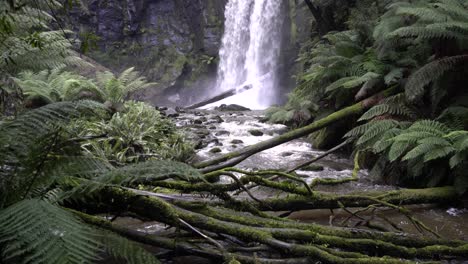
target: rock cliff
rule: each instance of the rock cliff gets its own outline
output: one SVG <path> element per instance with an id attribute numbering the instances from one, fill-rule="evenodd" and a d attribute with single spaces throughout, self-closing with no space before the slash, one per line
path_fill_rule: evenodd
<path id="1" fill-rule="evenodd" d="M 117 72 L 129 67 L 134 66 L 146 76 L 149 80 L 157 82 L 158 86 L 136 95 L 141 99 L 164 105 L 162 98 L 170 98 L 165 102 L 183 105 L 190 104 L 202 99 L 203 95 L 208 96 L 209 89 L 215 80 L 218 61 L 218 54 L 223 33 L 224 17 L 224 10 L 227 0 L 82 0 L 82 8 L 76 8 L 72 11 L 68 20 L 71 28 L 81 36 L 91 32 L 99 37 L 98 49 L 91 51 L 88 55 L 105 66 Z M 285 39 L 284 60 L 284 73 L 286 80 L 290 75 L 290 65 L 295 63 L 295 58 L 302 36 L 309 35 L 309 22 L 303 18 L 303 8 L 299 7 L 300 0 L 280 0 L 289 2 L 290 14 L 287 25 L 283 28 Z M 289 86 L 291 82 L 286 81 L 284 86 Z"/>

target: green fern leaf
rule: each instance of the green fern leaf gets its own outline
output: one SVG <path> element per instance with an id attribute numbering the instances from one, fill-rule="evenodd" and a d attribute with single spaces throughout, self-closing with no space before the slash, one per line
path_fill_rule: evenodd
<path id="1" fill-rule="evenodd" d="M 399 158 L 405 153 L 410 146 L 411 144 L 405 141 L 396 141 L 398 142 L 394 142 L 390 148 L 388 155 L 389 160 L 392 162 L 396 161 Z"/>
<path id="2" fill-rule="evenodd" d="M 410 76 L 406 85 L 405 90 L 406 95 L 409 101 L 413 101 L 418 99 L 424 94 L 425 90 L 424 91 L 425 86 L 441 77 L 444 73 L 452 69 L 456 66 L 464 62 L 468 61 L 468 55 L 458 55 L 437 60 L 429 63 L 422 67 Z"/>
<path id="3" fill-rule="evenodd" d="M 436 121 L 430 120 L 422 120 L 416 122 L 412 125 L 409 127 L 409 131 L 421 132 L 425 132 L 433 134 L 434 136 L 438 136 L 442 137 L 446 134 L 450 132 L 450 130 L 447 126 L 442 123 Z"/>
<path id="4" fill-rule="evenodd" d="M 9 260 L 22 259 L 22 263 L 29 263 L 33 264 L 40 263 L 54 264 L 79 263 L 92 263 L 97 259 L 97 255 L 100 251 L 101 245 L 96 238 L 95 231 L 89 228 L 79 221 L 70 213 L 58 207 L 52 205 L 44 201 L 36 200 L 24 200 L 0 211 L 0 242 L 4 247 L 2 258 L 8 262 Z"/>
<path id="5" fill-rule="evenodd" d="M 124 260 L 128 264 L 159 264 L 160 262 L 149 252 L 142 248 L 142 246 L 136 243 L 124 238 L 111 233 L 105 233 L 101 242 L 105 245 L 106 251 L 108 254 L 118 260 Z"/>
<path id="6" fill-rule="evenodd" d="M 363 135 L 359 138 L 356 144 L 358 145 L 362 145 L 371 140 L 382 134 L 386 131 L 390 129 L 395 128 L 398 124 L 398 122 L 394 120 L 381 120 L 373 122 L 372 122 L 370 126 L 367 131 L 365 131 Z"/>
<path id="7" fill-rule="evenodd" d="M 433 149 L 425 154 L 424 157 L 424 162 L 426 162 L 440 158 L 442 158 L 446 157 L 454 152 L 456 150 L 452 147 L 450 146 L 446 146 L 444 147 L 440 147 Z"/>

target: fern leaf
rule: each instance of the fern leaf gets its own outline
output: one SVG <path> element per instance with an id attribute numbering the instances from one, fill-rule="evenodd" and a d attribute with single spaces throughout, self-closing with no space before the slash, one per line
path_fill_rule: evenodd
<path id="1" fill-rule="evenodd" d="M 21 258 L 23 263 L 29 263 L 33 264 L 40 263 L 54 264 L 73 263 L 92 263 L 97 259 L 97 255 L 100 251 L 101 245 L 96 238 L 95 231 L 89 228 L 79 221 L 70 213 L 60 208 L 40 200 L 24 200 L 0 211 L 0 242 L 4 247 L 3 256 L 6 261 L 12 259 Z"/>
<path id="2" fill-rule="evenodd" d="M 160 262 L 149 252 L 144 249 L 138 244 L 122 237 L 115 235 L 111 233 L 107 233 L 103 236 L 102 243 L 105 244 L 106 252 L 111 256 L 119 260 L 124 260 L 128 264 L 159 264 Z"/>
<path id="3" fill-rule="evenodd" d="M 450 158 L 449 162 L 450 168 L 454 169 L 455 168 L 460 165 L 468 163 L 467 162 L 468 158 L 466 154 L 467 153 L 464 153 L 458 152 Z"/>
<path id="4" fill-rule="evenodd" d="M 452 147 L 450 146 L 446 146 L 444 147 L 440 147 L 433 149 L 425 154 L 424 157 L 424 162 L 426 162 L 440 158 L 442 158 L 446 157 L 454 152 L 456 150 Z"/>
<path id="5" fill-rule="evenodd" d="M 436 121 L 430 120 L 422 120 L 416 122 L 412 125 L 410 126 L 409 130 L 412 131 L 421 132 L 425 132 L 433 134 L 433 135 L 442 137 L 446 134 L 450 132 L 450 130 L 447 126 L 442 123 Z"/>
<path id="6" fill-rule="evenodd" d="M 424 144 L 419 144 L 414 148 L 407 153 L 402 159 L 404 161 L 417 158 L 426 154 L 436 149 L 440 148 L 440 146 L 436 144 L 427 143 L 427 142 Z"/>
<path id="7" fill-rule="evenodd" d="M 385 104 L 381 104 L 373 107 L 363 114 L 358 121 L 362 121 L 369 120 L 378 116 L 380 116 L 386 114 L 404 116 L 409 117 L 413 117 L 416 115 L 415 114 L 412 110 L 405 106 L 399 105 Z"/>
<path id="8" fill-rule="evenodd" d="M 441 77 L 444 73 L 452 69 L 459 64 L 468 61 L 468 55 L 458 55 L 437 60 L 427 64 L 411 75 L 409 78 L 405 88 L 405 92 L 408 100 L 413 101 L 418 99 L 424 94 L 424 90 L 425 86 Z"/>
<path id="9" fill-rule="evenodd" d="M 398 142 L 394 142 L 390 148 L 388 155 L 388 157 L 391 162 L 395 161 L 403 155 L 407 150 L 410 146 L 411 144 L 405 141 L 396 141 Z"/>
<path id="10" fill-rule="evenodd" d="M 395 127 L 398 125 L 398 122 L 394 120 L 378 120 L 380 121 L 372 122 L 371 125 L 358 140 L 356 144 L 358 145 L 362 145 L 367 142 L 382 134 L 386 131 Z"/>

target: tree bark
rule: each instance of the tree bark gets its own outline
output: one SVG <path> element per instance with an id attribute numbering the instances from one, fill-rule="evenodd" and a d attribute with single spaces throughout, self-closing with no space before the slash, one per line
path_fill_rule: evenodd
<path id="1" fill-rule="evenodd" d="M 321 10 L 312 3 L 311 0 L 304 0 L 312 14 L 316 22 L 319 35 L 322 36 L 332 30 L 332 26 L 331 25 L 322 15 L 322 14 Z"/>
<path id="2" fill-rule="evenodd" d="M 251 89 L 253 87 L 250 85 L 246 85 L 240 90 L 239 91 L 235 88 L 231 89 L 227 91 L 205 100 L 201 102 L 186 107 L 186 109 L 195 109 L 224 99 L 234 95 Z"/>
<path id="3" fill-rule="evenodd" d="M 223 234 L 234 237 L 242 241 L 259 243 L 269 248 L 274 252 L 286 254 L 290 257 L 309 257 L 317 261 L 328 263 L 409 263 L 414 259 L 431 260 L 436 254 L 440 259 L 464 258 L 468 257 L 468 246 L 466 242 L 454 240 L 450 241 L 440 239 L 420 238 L 413 236 L 404 236 L 400 234 L 362 231 L 353 229 L 327 227 L 313 224 L 301 223 L 286 219 L 280 219 L 273 217 L 262 217 L 245 214 L 224 208 L 206 205 L 202 206 L 189 203 L 173 204 L 165 202 L 158 198 L 142 196 L 128 190 L 124 190 L 114 187 L 106 187 L 100 191 L 99 197 L 93 196 L 94 202 L 103 203 L 107 209 L 129 211 L 150 219 L 162 222 L 177 227 L 180 219 L 199 229 L 212 234 Z M 173 246 L 163 239 L 145 241 L 143 237 L 115 227 L 104 221 L 97 221 L 84 215 L 79 215 L 84 221 L 103 227 L 140 242 L 166 247 L 173 248 Z M 446 195 L 451 187 L 447 187 L 444 191 L 429 190 L 425 194 L 409 190 L 401 190 L 397 193 L 381 192 L 381 198 L 385 193 L 395 201 L 404 201 L 410 198 L 415 201 L 421 201 L 430 196 Z M 421 195 L 420 199 L 411 198 Z M 87 201 L 76 201 L 80 203 Z M 190 245 L 185 244 L 189 249 Z"/>

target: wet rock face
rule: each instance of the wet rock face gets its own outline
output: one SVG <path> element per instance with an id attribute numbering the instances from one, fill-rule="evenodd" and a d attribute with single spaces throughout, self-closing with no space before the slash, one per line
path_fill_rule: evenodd
<path id="1" fill-rule="evenodd" d="M 100 43 L 101 48 L 111 48 L 115 45 L 114 41 L 122 41 L 126 42 L 137 41 L 141 45 L 174 46 L 179 52 L 187 53 L 193 50 L 204 50 L 205 54 L 216 56 L 218 52 L 222 33 L 221 27 L 224 20 L 224 12 L 225 0 L 120 0 L 83 0 L 85 11 L 77 8 L 71 13 L 72 26 L 77 32 L 84 28 L 96 33 L 101 39 Z"/>
<path id="2" fill-rule="evenodd" d="M 223 31 L 224 19 L 224 8 L 227 0 L 82 0 L 84 9 L 76 6 L 64 20 L 68 22 L 67 28 L 73 29 L 76 33 L 92 32 L 100 38 L 98 42 L 99 49 L 90 51 L 87 55 L 115 72 L 134 66 L 151 81 L 159 83 L 153 88 L 137 94 L 137 99 L 151 101 L 156 104 L 162 98 L 168 102 L 164 105 L 185 105 L 188 98 L 198 95 L 188 95 L 186 91 L 181 92 L 180 89 L 195 87 L 192 91 L 207 88 L 216 74 L 217 65 L 214 59 L 218 56 Z M 161 95 L 161 90 L 169 87 L 170 92 Z M 171 96 L 175 97 L 172 101 L 167 98 Z"/>

